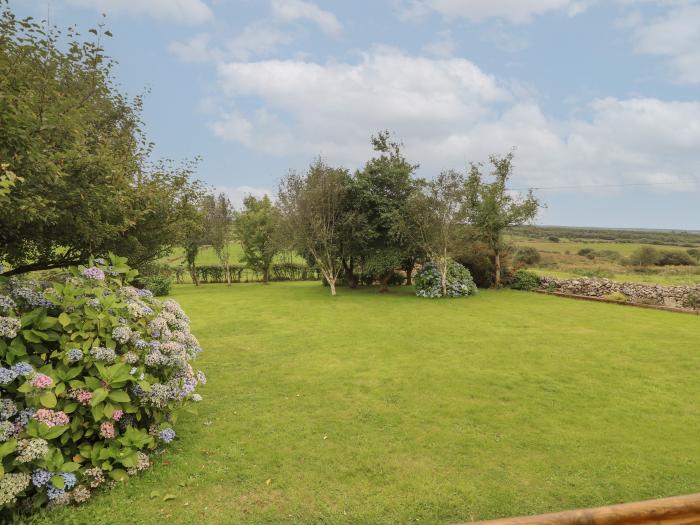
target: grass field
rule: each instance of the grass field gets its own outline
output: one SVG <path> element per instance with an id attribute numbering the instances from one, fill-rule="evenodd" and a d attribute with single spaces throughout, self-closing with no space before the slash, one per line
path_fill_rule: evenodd
<path id="1" fill-rule="evenodd" d="M 556 242 L 520 237 L 513 237 L 512 242 L 519 247 L 532 247 L 542 252 L 563 253 L 567 253 L 576 254 L 579 250 L 588 248 L 597 251 L 609 250 L 616 251 L 623 256 L 628 256 L 641 247 L 650 247 L 660 251 L 684 251 L 688 248 L 673 246 L 664 246 L 640 243 L 606 242 L 602 241 L 598 242 L 594 242 L 572 241 L 564 239 Z"/>
<path id="2" fill-rule="evenodd" d="M 570 300 L 515 291 L 484 291 L 474 298 L 436 301 L 415 298 L 408 287 L 382 296 L 371 290 L 341 290 L 335 299 L 317 283 L 283 283 L 277 284 L 178 286 L 173 294 L 192 318 L 192 327 L 206 350 L 199 363 L 209 377 L 198 417 L 184 413 L 176 426 L 180 437 L 171 451 L 156 459 L 154 469 L 80 507 L 44 514 L 35 523 L 243 524 L 314 523 L 342 524 L 445 523 L 667 496 L 700 490 L 699 466 L 700 384 L 693 373 L 700 365 L 700 334 L 698 317 Z"/>

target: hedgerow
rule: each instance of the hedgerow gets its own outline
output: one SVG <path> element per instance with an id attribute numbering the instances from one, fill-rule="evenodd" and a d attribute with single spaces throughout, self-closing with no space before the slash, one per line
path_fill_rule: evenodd
<path id="1" fill-rule="evenodd" d="M 447 290 L 446 297 L 461 297 L 477 294 L 477 287 L 473 280 L 469 270 L 457 262 L 452 261 L 447 271 Z M 436 264 L 428 261 L 418 273 L 415 278 L 415 285 L 416 295 L 420 297 L 433 298 L 443 297 L 440 272 Z"/>
<path id="2" fill-rule="evenodd" d="M 206 381 L 205 375 L 192 369 L 191 362 L 201 350 L 196 338 L 190 333 L 188 317 L 174 300 L 157 300 L 151 292 L 128 285 L 136 272 L 128 268 L 124 258 L 110 256 L 110 263 L 98 259 L 93 266 L 72 268 L 66 276 L 48 283 L 11 279 L 0 280 L 0 516 L 0 520 L 18 512 L 29 512 L 47 504 L 51 506 L 83 502 L 108 479 L 121 481 L 150 466 L 149 453 L 174 440 L 175 408 L 201 400 L 195 389 Z"/>

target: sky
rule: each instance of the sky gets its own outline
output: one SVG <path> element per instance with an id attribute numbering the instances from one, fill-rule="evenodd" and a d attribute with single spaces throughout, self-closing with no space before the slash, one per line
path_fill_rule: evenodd
<path id="1" fill-rule="evenodd" d="M 404 145 L 407 158 L 420 166 L 418 174 L 429 179 L 445 169 L 465 169 L 472 162 L 487 162 L 490 154 L 515 153 L 514 189 L 533 187 L 546 206 L 537 222 L 552 225 L 700 230 L 700 0 L 22 0 L 9 0 L 16 14 L 45 18 L 60 26 L 76 25 L 86 31 L 102 22 L 115 36 L 105 42 L 106 52 L 118 62 L 115 72 L 121 90 L 132 96 L 146 93 L 143 117 L 149 139 L 156 143 L 154 156 L 182 160 L 202 156 L 197 176 L 239 204 L 245 194 L 275 193 L 279 178 L 291 170 L 303 171 L 319 155 L 331 164 L 357 170 L 372 156 L 370 136 L 388 128 Z"/>

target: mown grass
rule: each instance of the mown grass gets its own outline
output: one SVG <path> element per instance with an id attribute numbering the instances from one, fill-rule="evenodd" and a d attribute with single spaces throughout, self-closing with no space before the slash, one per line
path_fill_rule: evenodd
<path id="1" fill-rule="evenodd" d="M 199 364 L 210 376 L 197 417 L 184 413 L 176 427 L 180 437 L 171 451 L 157 458 L 153 470 L 93 499 L 88 505 L 43 515 L 33 523 L 245 524 L 312 523 L 345 524 L 443 523 L 523 514 L 681 494 L 700 490 L 699 466 L 700 384 L 694 374 L 700 365 L 700 321 L 694 316 L 577 301 L 516 291 L 485 291 L 473 298 L 454 300 L 418 300 L 407 287 L 382 296 L 371 290 L 341 290 L 335 299 L 317 283 L 281 283 L 277 284 L 177 286 L 173 294 L 191 316 L 193 328 L 206 349 Z"/>

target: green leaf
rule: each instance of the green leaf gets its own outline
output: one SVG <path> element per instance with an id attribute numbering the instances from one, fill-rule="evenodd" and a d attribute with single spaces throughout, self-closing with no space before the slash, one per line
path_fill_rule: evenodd
<path id="1" fill-rule="evenodd" d="M 103 418 L 104 412 L 104 405 L 99 405 L 93 406 L 91 410 L 93 417 L 95 421 L 99 421 Z"/>
<path id="2" fill-rule="evenodd" d="M 62 394 L 66 389 L 66 384 L 62 382 L 57 385 L 56 386 L 54 389 L 55 394 L 58 395 Z"/>
<path id="3" fill-rule="evenodd" d="M 23 330 L 21 333 L 24 338 L 27 342 L 34 343 L 41 343 L 42 339 L 38 337 L 34 331 L 30 330 Z"/>
<path id="4" fill-rule="evenodd" d="M 57 403 L 57 399 L 53 392 L 49 391 L 44 393 L 40 397 L 40 401 L 43 406 L 47 408 L 54 408 Z"/>
<path id="5" fill-rule="evenodd" d="M 117 402 L 130 402 L 130 399 L 129 394 L 122 390 L 114 390 L 109 393 L 109 398 L 114 401 Z"/>
<path id="6" fill-rule="evenodd" d="M 93 393 L 91 404 L 93 407 L 99 404 L 106 399 L 109 393 L 106 389 L 102 388 L 97 388 Z"/>
<path id="7" fill-rule="evenodd" d="M 78 405 L 78 403 L 72 402 L 67 404 L 66 404 L 63 409 L 63 413 L 69 414 L 73 412 L 77 409 Z"/>
<path id="8" fill-rule="evenodd" d="M 10 439 L 0 445 L 0 460 L 15 451 L 17 443 L 17 439 Z"/>
<path id="9" fill-rule="evenodd" d="M 160 492 L 156 490 L 152 491 L 151 490 L 150 497 L 151 499 L 155 498 L 160 497 Z"/>
<path id="10" fill-rule="evenodd" d="M 113 479 L 117 481 L 125 481 L 128 477 L 127 473 L 122 469 L 113 469 L 109 474 L 109 476 Z"/>
<path id="11" fill-rule="evenodd" d="M 69 315 L 67 313 L 63 312 L 59 315 L 58 319 L 59 323 L 65 328 L 67 326 L 71 323 L 71 319 Z"/>
<path id="12" fill-rule="evenodd" d="M 63 489 L 65 488 L 65 484 L 64 479 L 60 476 L 56 475 L 51 478 L 51 482 L 56 488 Z"/>
<path id="13" fill-rule="evenodd" d="M 163 497 L 163 501 L 167 501 L 176 499 L 176 495 L 172 494 L 167 494 Z"/>
<path id="14" fill-rule="evenodd" d="M 79 463 L 71 462 L 65 462 L 61 468 L 61 471 L 66 472 L 73 472 L 81 468 Z"/>
<path id="15" fill-rule="evenodd" d="M 54 439 L 60 436 L 69 429 L 69 425 L 61 426 L 52 427 L 47 431 L 40 432 L 40 436 L 44 439 L 49 440 Z"/>

